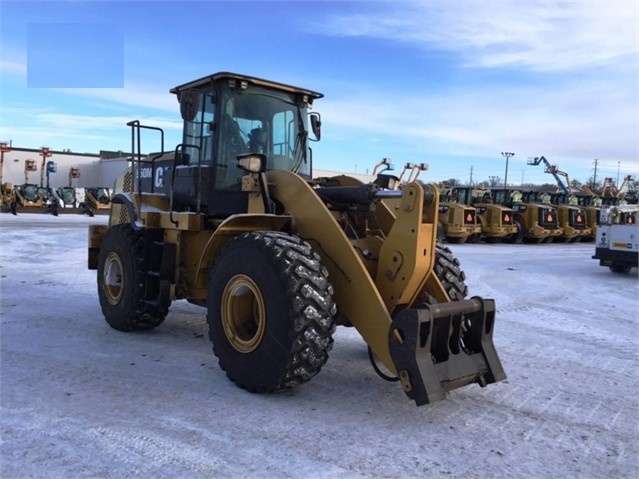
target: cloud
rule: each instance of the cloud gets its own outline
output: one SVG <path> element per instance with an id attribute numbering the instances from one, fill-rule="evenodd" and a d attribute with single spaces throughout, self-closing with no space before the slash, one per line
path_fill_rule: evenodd
<path id="1" fill-rule="evenodd" d="M 130 134 L 127 130 L 126 122 L 132 121 L 130 117 L 120 116 L 106 116 L 76 115 L 59 113 L 43 110 L 33 112 L 28 123 L 16 124 L 9 126 L 3 125 L 0 131 L 0 138 L 12 138 L 13 144 L 23 147 L 37 147 L 44 143 L 55 149 L 72 147 L 74 151 L 96 151 L 100 149 L 123 149 L 130 148 Z M 151 125 L 162 128 L 165 132 L 165 147 L 178 142 L 181 136 L 182 122 L 168 118 L 156 116 L 143 115 L 138 118 L 142 124 Z M 159 148 L 159 137 L 155 136 L 141 142 L 143 148 Z"/>
<path id="2" fill-rule="evenodd" d="M 411 44 L 424 48 L 458 53 L 466 66 L 490 68 L 511 67 L 537 71 L 567 71 L 586 67 L 615 65 L 623 69 L 635 62 L 639 47 L 637 40 L 639 34 L 637 2 L 624 0 L 575 2 L 557 1 L 497 1 L 483 2 L 433 0 L 425 2 L 394 2 L 369 9 L 369 13 L 331 15 L 321 29 L 328 35 L 378 38 Z"/>
<path id="3" fill-rule="evenodd" d="M 598 157 L 602 167 L 617 169 L 619 161 L 623 171 L 636 172 L 638 139 L 636 108 L 626 106 L 636 104 L 636 90 L 624 90 L 595 81 L 585 81 L 578 85 L 570 84 L 552 89 L 535 86 L 513 85 L 495 87 L 488 85 L 469 91 L 451 91 L 434 95 L 425 93 L 384 95 L 381 91 L 366 91 L 342 101 L 328 98 L 317 105 L 323 117 L 323 138 L 327 141 L 343 143 L 354 138 L 380 137 L 380 157 L 397 155 L 396 162 L 415 161 L 419 157 L 499 158 L 500 151 L 515 151 L 522 162 L 527 157 L 544 155 L 566 171 L 572 172 L 584 180 L 589 176 L 592 161 Z M 435 175 L 439 168 L 433 168 Z"/>
<path id="4" fill-rule="evenodd" d="M 179 106 L 174 94 L 169 93 L 165 85 L 160 86 L 152 84 L 127 81 L 125 78 L 125 88 L 65 88 L 57 89 L 54 91 L 75 96 L 112 102 L 122 105 L 129 106 L 142 107 L 146 109 L 171 112 L 178 116 L 179 114 Z"/>
<path id="5" fill-rule="evenodd" d="M 0 59 L 0 72 L 3 76 L 5 75 L 9 75 L 26 76 L 27 72 L 27 67 L 26 62 L 8 60 L 4 59 Z"/>
<path id="6" fill-rule="evenodd" d="M 55 113 L 39 113 L 33 116 L 36 121 L 40 123 L 42 127 L 53 126 L 57 129 L 78 131 L 87 129 L 94 130 L 121 130 L 126 127 L 126 123 L 132 120 L 130 117 L 118 116 L 100 116 L 78 115 Z M 164 118 L 144 116 L 140 118 L 141 123 L 146 124 L 150 124 L 160 128 L 177 130 L 181 131 L 182 127 L 182 122 Z"/>

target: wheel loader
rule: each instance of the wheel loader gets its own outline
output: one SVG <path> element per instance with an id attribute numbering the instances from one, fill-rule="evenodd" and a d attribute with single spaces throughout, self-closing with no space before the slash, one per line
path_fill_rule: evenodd
<path id="1" fill-rule="evenodd" d="M 311 380 L 327 362 L 336 326 L 354 326 L 365 341 L 374 370 L 381 376 L 400 383 L 406 395 L 420 405 L 443 399 L 449 391 L 470 384 L 485 386 L 507 378 L 493 343 L 495 300 L 467 296 L 465 276 L 451 251 L 435 243 L 439 201 L 437 188 L 414 180 L 400 191 L 342 176 L 313 180 L 311 140 L 320 140 L 321 116 L 310 109 L 321 93 L 255 77 L 221 72 L 170 89 L 178 99 L 184 124 L 182 143 L 165 152 L 163 130 L 132 120 L 131 127 L 132 166 L 115 181 L 108 225 L 89 226 L 88 268 L 97 270 L 97 290 L 102 311 L 109 326 L 121 331 L 157 328 L 166 318 L 172 301 L 185 300 L 205 308 L 213 351 L 228 378 L 241 388 L 260 394 L 288 389 Z M 142 154 L 141 132 L 158 135 L 158 153 Z M 400 206 L 394 213 L 382 202 L 386 198 L 400 198 Z"/>
<path id="2" fill-rule="evenodd" d="M 473 206 L 458 201 L 457 196 L 457 192 L 454 187 L 442 186 L 440 190 L 439 220 L 444 232 L 444 237 L 448 243 L 459 244 L 469 241 L 474 242 L 481 234 L 481 225 L 477 219 L 477 210 Z"/>
<path id="3" fill-rule="evenodd" d="M 501 205 L 494 204 L 492 194 L 489 190 L 468 186 L 454 186 L 454 193 L 458 203 L 473 206 L 476 210 L 476 217 L 481 229 L 480 234 L 470 238 L 469 241 L 474 242 L 481 239 L 488 243 L 500 243 L 504 238 L 509 237 L 517 233 L 517 226 L 513 223 L 514 217 L 514 213 L 512 209 Z"/>
<path id="4" fill-rule="evenodd" d="M 517 228 L 517 232 L 504 238 L 504 242 L 515 243 L 537 243 L 548 242 L 561 235 L 564 231 L 558 225 L 557 210 L 553 205 L 538 201 L 536 190 L 519 191 L 515 188 L 491 188 L 494 203 L 512 209 L 514 216 L 514 223 Z"/>

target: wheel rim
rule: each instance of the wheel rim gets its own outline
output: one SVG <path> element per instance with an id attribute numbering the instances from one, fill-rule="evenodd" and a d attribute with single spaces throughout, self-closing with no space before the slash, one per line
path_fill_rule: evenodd
<path id="1" fill-rule="evenodd" d="M 123 265 L 120 256 L 114 252 L 110 252 L 107 257 L 105 264 L 103 277 L 104 283 L 104 288 L 108 302 L 113 305 L 117 305 L 120 301 L 122 297 L 124 288 L 124 284 Z"/>
<path id="2" fill-rule="evenodd" d="M 227 283 L 222 296 L 222 321 L 225 334 L 233 348 L 242 353 L 248 353 L 254 351 L 260 343 L 264 334 L 266 319 L 264 300 L 258 287 L 252 279 L 244 275 L 236 275 Z"/>

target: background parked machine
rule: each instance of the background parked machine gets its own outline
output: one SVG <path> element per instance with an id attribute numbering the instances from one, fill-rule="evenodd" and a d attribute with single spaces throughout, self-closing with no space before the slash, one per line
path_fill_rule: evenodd
<path id="1" fill-rule="evenodd" d="M 541 156 L 528 161 L 528 165 L 537 165 L 543 163 L 545 166 L 544 172 L 552 174 L 557 183 L 558 187 L 556 192 L 537 192 L 536 195 L 550 195 L 550 202 L 556 206 L 558 214 L 558 222 L 563 231 L 561 235 L 554 238 L 554 241 L 564 241 L 573 242 L 589 238 L 593 231 L 587 226 L 586 212 L 584 208 L 579 205 L 579 200 L 573 193 L 569 178 L 567 173 L 562 171 L 555 165 L 551 165 L 545 157 Z M 565 182 L 560 178 L 564 177 Z"/>
<path id="2" fill-rule="evenodd" d="M 511 236 L 505 237 L 503 241 L 517 243 L 525 242 L 538 243 L 549 241 L 562 234 L 562 230 L 558 225 L 557 210 L 553 205 L 539 203 L 536 198 L 537 191 L 531 190 L 523 191 L 513 188 L 492 188 L 492 192 L 494 204 L 502 205 L 512 209 L 515 216 L 513 222 L 517 227 L 517 232 Z"/>
<path id="3" fill-rule="evenodd" d="M 562 234 L 554 239 L 554 241 L 560 241 L 575 242 L 588 239 L 592 235 L 592 230 L 588 227 L 586 211 L 583 207 L 579 206 L 579 202 L 578 198 L 575 194 L 571 193 L 567 195 L 563 193 L 550 193 L 550 202 L 557 208 L 558 218 L 558 223 L 562 230 Z"/>
<path id="4" fill-rule="evenodd" d="M 597 231 L 595 246 L 595 253 L 591 258 L 599 260 L 601 266 L 608 266 L 612 272 L 626 274 L 638 266 L 639 250 L 639 205 L 618 205 L 616 206 L 604 206 L 601 211 L 600 222 Z"/>
<path id="5" fill-rule="evenodd" d="M 405 393 L 419 405 L 442 399 L 447 391 L 473 383 L 483 386 L 506 378 L 492 341 L 495 317 L 494 301 L 477 297 L 466 299 L 465 277 L 451 251 L 435 243 L 439 201 L 437 188 L 414 180 L 399 190 L 387 189 L 346 176 L 312 180 L 312 153 L 307 140 L 320 138 L 320 114 L 308 112 L 314 101 L 324 95 L 310 90 L 238 74 L 218 73 L 171 89 L 179 101 L 184 124 L 184 141 L 171 152 L 142 156 L 138 137 L 141 129 L 162 130 L 131 121 L 133 166 L 116 181 L 109 224 L 89 226 L 89 268 L 97 270 L 99 300 L 106 320 L 112 327 L 124 331 L 158 327 L 166 317 L 171 301 L 181 299 L 206 307 L 211 340 L 221 368 L 235 384 L 250 391 L 265 393 L 294 387 L 313 378 L 325 363 L 333 343 L 332 334 L 336 325 L 354 326 L 366 341 L 374 368 L 381 376 L 399 381 Z M 401 197 L 401 205 L 394 213 L 380 200 Z"/>
<path id="6" fill-rule="evenodd" d="M 84 201 L 88 209 L 94 214 L 110 214 L 111 202 L 111 192 L 110 188 L 102 187 L 89 187 L 84 189 L 85 197 Z"/>
<path id="7" fill-rule="evenodd" d="M 46 191 L 42 190 L 42 185 L 38 186 L 38 184 L 29 182 L 29 173 L 34 172 L 38 170 L 36 161 L 31 159 L 27 159 L 24 164 L 25 182 L 21 185 L 14 186 L 11 193 L 5 192 L 4 196 L 3 207 L 15 214 L 19 212 L 32 213 L 47 213 L 46 204 L 44 198 Z"/>
<path id="8" fill-rule="evenodd" d="M 86 204 L 83 189 L 74 187 L 72 182 L 76 179 L 80 178 L 80 170 L 76 167 L 70 167 L 68 177 L 68 185 L 61 187 L 49 189 L 54 200 L 52 208 L 54 215 L 63 214 L 86 214 L 93 217 L 93 212 Z"/>
<path id="9" fill-rule="evenodd" d="M 582 237 L 581 241 L 594 241 L 596 236 L 596 232 L 600 218 L 599 218 L 601 209 L 603 202 L 600 196 L 593 193 L 587 185 L 582 185 L 582 191 L 573 193 L 577 198 L 579 206 L 585 210 L 586 218 L 586 223 L 590 233 Z"/>
<path id="10" fill-rule="evenodd" d="M 492 194 L 490 190 L 468 186 L 455 186 L 454 190 L 456 197 L 458 203 L 473 206 L 476 210 L 476 217 L 481 229 L 481 234 L 469 238 L 469 241 L 474 241 L 480 238 L 489 243 L 497 243 L 517 233 L 517 227 L 514 223 L 514 214 L 512 209 L 502 205 L 494 204 Z"/>
<path id="11" fill-rule="evenodd" d="M 469 240 L 475 241 L 481 234 L 481 226 L 477 219 L 477 212 L 475 208 L 469 204 L 458 201 L 457 190 L 453 187 L 441 185 L 440 190 L 439 222 L 442 226 L 444 234 L 444 238 L 450 243 L 463 243 Z"/>

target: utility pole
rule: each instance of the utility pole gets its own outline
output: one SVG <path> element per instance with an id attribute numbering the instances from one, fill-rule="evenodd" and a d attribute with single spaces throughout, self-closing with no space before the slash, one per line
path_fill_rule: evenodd
<path id="1" fill-rule="evenodd" d="M 618 161 L 618 167 L 617 176 L 616 185 L 619 185 L 620 166 L 620 161 Z"/>
<path id="2" fill-rule="evenodd" d="M 504 182 L 504 188 L 507 188 L 508 168 L 509 158 L 513 156 L 514 156 L 515 153 L 509 152 L 503 152 L 501 153 L 506 159 L 505 177 Z"/>
<path id="3" fill-rule="evenodd" d="M 593 189 L 593 191 L 596 189 L 597 181 L 596 182 L 597 173 L 598 159 L 595 159 L 594 162 L 594 169 L 593 184 L 591 185 L 591 189 Z"/>
<path id="4" fill-rule="evenodd" d="M 470 180 L 469 185 L 472 186 L 473 184 L 473 167 L 471 164 L 470 171 Z"/>

